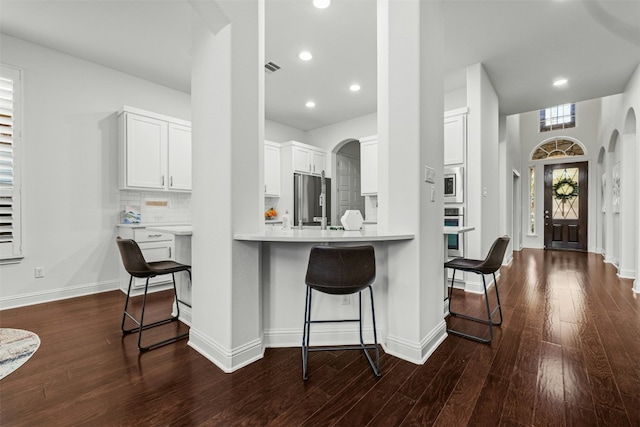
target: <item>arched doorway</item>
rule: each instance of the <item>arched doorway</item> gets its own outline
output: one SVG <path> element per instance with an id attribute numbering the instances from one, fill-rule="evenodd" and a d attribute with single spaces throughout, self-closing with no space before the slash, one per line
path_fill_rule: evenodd
<path id="1" fill-rule="evenodd" d="M 589 163 L 584 160 L 586 150 L 583 144 L 574 138 L 558 136 L 544 140 L 531 151 L 531 161 L 543 161 L 544 171 L 544 191 L 543 240 L 545 249 L 577 250 L 584 251 L 588 250 L 588 189 Z"/>
<path id="2" fill-rule="evenodd" d="M 334 218 L 333 224 L 337 225 L 341 224 L 340 219 L 346 210 L 359 210 L 364 218 L 365 210 L 364 198 L 361 194 L 361 177 L 360 142 L 356 139 L 350 139 L 342 140 L 335 148 L 334 187 L 335 202 L 332 214 Z"/>

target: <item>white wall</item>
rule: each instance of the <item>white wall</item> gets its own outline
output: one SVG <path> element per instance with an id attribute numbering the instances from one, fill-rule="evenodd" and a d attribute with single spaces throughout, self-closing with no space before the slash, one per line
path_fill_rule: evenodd
<path id="1" fill-rule="evenodd" d="M 306 142 L 310 144 L 331 152 L 339 143 L 347 139 L 358 139 L 377 134 L 377 112 L 316 129 L 306 132 Z"/>
<path id="2" fill-rule="evenodd" d="M 500 236 L 500 220 L 499 131 L 498 97 L 481 63 L 467 67 L 467 98 L 469 110 L 467 134 L 468 138 L 467 147 L 468 161 L 466 167 L 467 178 L 466 207 L 465 215 L 468 225 L 475 226 L 476 230 L 466 236 L 467 243 L 465 256 L 477 259 L 483 259 L 496 238 Z M 478 291 L 483 290 L 480 277 L 476 275 L 468 275 L 466 289 Z"/>
<path id="3" fill-rule="evenodd" d="M 634 143 L 636 147 L 635 174 L 628 177 L 629 179 L 634 180 L 636 184 L 636 212 L 635 225 L 636 229 L 635 238 L 635 253 L 636 257 L 635 264 L 635 278 L 633 286 L 634 293 L 640 293 L 640 209 L 638 206 L 638 199 L 640 195 L 638 188 L 640 184 L 640 65 L 638 65 L 635 70 L 625 89 L 623 97 L 623 101 L 625 116 L 625 120 L 630 120 L 632 112 L 635 119 L 635 129 L 629 129 L 633 124 L 629 122 L 625 123 L 626 131 L 634 134 Z"/>
<path id="4" fill-rule="evenodd" d="M 265 120 L 265 139 L 274 142 L 281 143 L 293 140 L 300 142 L 306 142 L 306 132 L 300 130 L 280 123 L 268 120 Z"/>
<path id="5" fill-rule="evenodd" d="M 18 264 L 0 266 L 0 309 L 118 288 L 120 258 L 114 241 L 119 213 L 117 182 L 117 121 L 115 112 L 125 104 L 190 121 L 190 96 L 123 73 L 2 34 L 0 40 L 1 62 L 24 70 L 24 125 L 22 159 L 22 198 L 24 259 Z M 34 267 L 44 267 L 44 278 L 34 279 Z"/>
<path id="6" fill-rule="evenodd" d="M 446 92 L 444 96 L 444 111 L 454 110 L 457 109 L 467 107 L 467 87 L 462 88 Z"/>

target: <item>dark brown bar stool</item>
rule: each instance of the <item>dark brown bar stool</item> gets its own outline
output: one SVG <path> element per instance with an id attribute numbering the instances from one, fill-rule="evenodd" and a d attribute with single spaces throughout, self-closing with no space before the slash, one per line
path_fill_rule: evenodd
<path id="1" fill-rule="evenodd" d="M 507 235 L 498 238 L 493 244 L 485 260 L 477 260 L 465 258 L 456 258 L 444 264 L 446 268 L 453 269 L 453 273 L 451 283 L 448 294 L 448 306 L 450 315 L 465 319 L 487 324 L 489 328 L 489 339 L 474 335 L 472 335 L 448 328 L 446 332 L 484 343 L 490 343 L 493 338 L 493 325 L 498 326 L 502 324 L 502 314 L 497 282 L 495 274 L 502 264 L 503 258 L 510 239 Z M 487 314 L 487 318 L 479 318 L 460 313 L 455 312 L 451 310 L 452 291 L 455 278 L 455 274 L 457 270 L 471 272 L 481 275 L 483 284 Z M 491 312 L 485 278 L 485 274 L 493 274 L 494 284 L 497 300 L 497 305 Z M 496 313 L 497 310 L 500 316 L 499 322 L 494 322 L 493 317 Z"/>
<path id="2" fill-rule="evenodd" d="M 139 332 L 138 341 L 138 347 L 141 353 L 185 338 L 189 336 L 188 332 L 145 346 L 141 345 L 143 330 L 178 320 L 179 316 L 179 307 L 180 303 L 185 303 L 178 299 L 175 278 L 175 273 L 185 271 L 189 274 L 189 280 L 191 280 L 191 266 L 168 260 L 147 263 L 138 245 L 134 240 L 128 239 L 123 239 L 118 236 L 116 240 L 125 270 L 130 274 L 130 278 L 123 315 L 121 328 L 124 335 L 135 332 Z M 177 313 L 175 317 L 174 316 L 148 324 L 144 324 L 144 319 L 148 288 L 149 284 L 149 279 L 163 274 L 171 274 L 172 276 L 174 293 L 176 301 Z M 134 277 L 146 279 L 142 307 L 139 321 L 127 311 L 128 307 L 133 279 Z M 138 326 L 130 329 L 125 329 L 125 321 L 128 316 Z"/>
<path id="3" fill-rule="evenodd" d="M 375 254 L 373 246 L 342 247 L 326 246 L 315 246 L 311 249 L 305 282 L 307 286 L 305 312 L 305 318 L 302 341 L 303 379 L 308 380 L 308 351 L 355 350 L 363 350 L 375 375 L 380 376 L 379 352 L 378 348 L 372 285 L 376 277 Z M 343 295 L 359 293 L 359 315 L 358 319 L 322 320 L 311 320 L 312 290 L 334 295 Z M 310 348 L 310 327 L 312 323 L 330 323 L 333 322 L 359 322 L 360 345 L 353 346 L 319 347 Z M 363 341 L 362 322 L 362 291 L 367 288 L 370 292 L 373 327 L 374 343 L 367 345 Z M 374 362 L 368 350 L 375 350 L 376 361 Z"/>

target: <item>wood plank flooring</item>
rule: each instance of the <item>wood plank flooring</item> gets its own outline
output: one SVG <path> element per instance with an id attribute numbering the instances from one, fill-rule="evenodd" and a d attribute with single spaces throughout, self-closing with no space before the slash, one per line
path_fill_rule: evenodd
<path id="1" fill-rule="evenodd" d="M 34 426 L 38 425 L 145 426 L 158 425 L 191 426 L 273 425 L 278 426 L 393 426 L 468 426 L 640 426 L 640 297 L 631 293 L 632 281 L 617 278 L 614 266 L 604 264 L 597 254 L 526 249 L 515 254 L 511 265 L 502 269 L 499 283 L 505 323 L 496 329 L 493 344 L 486 345 L 450 335 L 424 365 L 418 366 L 383 353 L 381 360 L 383 377 L 375 379 L 363 355 L 355 351 L 310 353 L 310 378 L 306 383 L 301 380 L 300 348 L 266 349 L 265 358 L 234 373 L 225 374 L 181 341 L 140 355 L 136 347 L 137 334 L 123 337 L 119 329 L 124 296 L 117 291 L 0 312 L 0 326 L 30 330 L 40 335 L 42 346 L 26 364 L 0 382 L 0 426 Z M 456 292 L 453 299 L 457 311 L 482 313 L 484 301 L 481 296 Z M 483 334 L 484 325 L 452 318 L 458 328 Z M 175 322 L 149 334 L 149 340 L 187 327 Z M 156 312 L 155 317 L 168 313 L 169 294 L 154 294 L 152 303 L 165 303 L 165 313 Z"/>

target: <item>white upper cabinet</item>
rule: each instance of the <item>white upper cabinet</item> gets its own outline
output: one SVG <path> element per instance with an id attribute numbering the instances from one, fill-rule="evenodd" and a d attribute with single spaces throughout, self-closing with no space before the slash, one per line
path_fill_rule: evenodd
<path id="1" fill-rule="evenodd" d="M 444 128 L 444 165 L 451 165 L 464 164 L 465 160 L 466 142 L 467 138 L 466 131 L 466 109 L 445 113 Z"/>
<path id="2" fill-rule="evenodd" d="M 192 157 L 191 128 L 187 126 L 169 123 L 168 128 L 168 173 L 169 177 L 168 188 L 172 190 L 183 190 L 190 191 L 192 188 Z"/>
<path id="3" fill-rule="evenodd" d="M 139 189 L 191 191 L 191 128 L 189 122 L 125 106 L 119 113 L 119 189 Z"/>
<path id="4" fill-rule="evenodd" d="M 280 145 L 269 141 L 264 141 L 264 174 L 265 196 L 274 197 L 280 197 L 281 191 L 281 160 Z"/>
<path id="5" fill-rule="evenodd" d="M 313 150 L 315 151 L 311 151 L 311 174 L 321 174 L 322 170 L 326 170 L 326 153 L 317 151 Z"/>
<path id="6" fill-rule="evenodd" d="M 295 172 L 311 173 L 311 150 L 304 147 L 297 146 L 293 146 L 293 164 Z"/>
<path id="7" fill-rule="evenodd" d="M 377 195 L 378 191 L 378 150 L 377 135 L 360 139 L 360 152 L 361 174 L 361 195 L 366 196 Z"/>
<path id="8" fill-rule="evenodd" d="M 327 153 L 319 148 L 293 141 L 285 144 L 292 147 L 293 157 L 293 171 L 306 174 L 317 175 L 321 175 L 322 170 L 325 170 L 325 175 L 330 178 L 327 162 Z"/>

